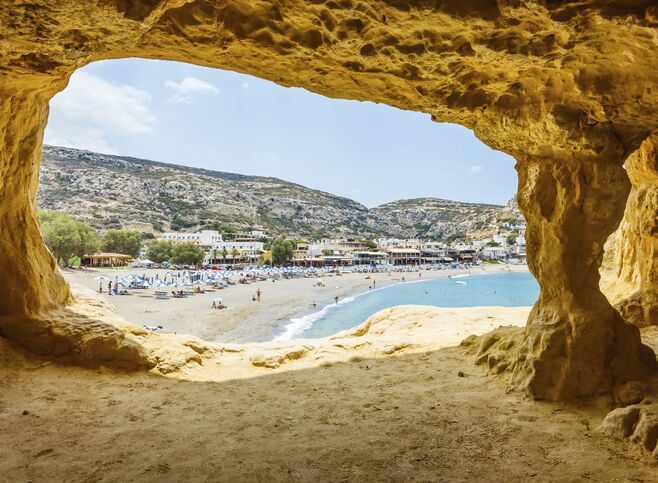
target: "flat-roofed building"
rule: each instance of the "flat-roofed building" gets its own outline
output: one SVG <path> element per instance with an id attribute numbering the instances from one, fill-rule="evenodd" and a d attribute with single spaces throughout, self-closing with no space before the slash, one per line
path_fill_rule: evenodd
<path id="1" fill-rule="evenodd" d="M 81 260 L 81 265 L 88 267 L 120 267 L 127 266 L 133 258 L 132 256 L 118 253 L 108 253 L 105 252 L 101 253 L 85 254 Z"/>
<path id="2" fill-rule="evenodd" d="M 387 251 L 389 255 L 389 260 L 392 265 L 419 265 L 421 258 L 421 254 L 420 250 L 412 248 L 389 248 Z"/>
<path id="3" fill-rule="evenodd" d="M 388 263 L 388 257 L 387 253 L 383 252 L 367 251 L 357 251 L 352 253 L 352 257 L 355 259 L 355 264 L 360 265 L 384 265 Z"/>

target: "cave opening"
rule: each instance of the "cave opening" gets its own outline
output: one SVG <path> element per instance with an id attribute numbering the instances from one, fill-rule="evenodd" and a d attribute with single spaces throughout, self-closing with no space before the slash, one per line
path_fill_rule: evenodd
<path id="1" fill-rule="evenodd" d="M 503 341 L 497 340 L 482 349 L 490 367 L 510 375 L 512 384 L 538 399 L 565 399 L 594 396 L 656 368 L 655 354 L 641 343 L 638 328 L 625 322 L 599 289 L 599 271 L 605 242 L 623 218 L 631 182 L 622 164 L 648 140 L 656 127 L 652 42 L 655 9 L 643 3 L 632 8 L 606 9 L 589 6 L 502 4 L 491 8 L 406 6 L 384 3 L 377 12 L 332 4 L 258 6 L 198 1 L 184 4 L 147 2 L 127 9 L 123 3 L 81 6 L 72 16 L 69 8 L 29 11 L 29 6 L 13 5 L 28 26 L 9 21 L 6 55 L 8 68 L 2 72 L 1 101 L 2 225 L 12 227 L 0 236 L 0 282 L 8 295 L 0 300 L 1 334 L 44 352 L 57 340 L 57 352 L 87 360 L 112 360 L 124 343 L 120 332 L 111 337 L 92 326 L 83 327 L 52 315 L 72 299 L 39 232 L 36 209 L 39 160 L 50 99 L 64 88 L 74 70 L 97 60 L 132 57 L 174 60 L 250 74 L 290 87 L 302 87 L 329 97 L 377 102 L 403 109 L 430 114 L 434 120 L 459 124 L 471 129 L 486 145 L 514 156 L 519 177 L 518 204 L 525 217 L 528 264 L 542 289 L 523 332 Z M 650 250 L 652 245 L 642 242 L 640 250 Z M 645 287 L 656 288 L 649 276 Z"/>
<path id="2" fill-rule="evenodd" d="M 239 271 L 257 270 L 259 276 L 272 276 L 263 266 L 263 254 L 277 236 L 287 237 L 307 250 L 285 264 L 300 267 L 327 268 L 358 263 L 358 270 L 374 270 L 381 274 L 380 288 L 404 280 L 400 264 L 413 263 L 426 270 L 425 279 L 445 278 L 453 265 L 468 272 L 488 274 L 525 261 L 525 222 L 515 203 L 516 175 L 512 157 L 488 148 L 461 126 L 431 122 L 429 116 L 371 103 L 331 99 L 300 89 L 290 89 L 247 75 L 173 62 L 135 59 L 95 62 L 75 72 L 66 88 L 50 101 L 50 115 L 45 131 L 38 205 L 46 218 L 45 241 L 58 260 L 68 281 L 99 292 L 130 322 L 172 333 L 184 333 L 219 342 L 251 342 L 303 335 L 297 330 L 331 310 L 335 329 L 306 330 L 304 334 L 328 334 L 360 324 L 380 309 L 414 302 L 445 306 L 530 305 L 536 300 L 536 285 L 531 275 L 517 278 L 522 288 L 497 287 L 494 282 L 469 292 L 457 289 L 450 297 L 419 297 L 414 292 L 372 300 L 369 308 L 334 311 L 334 295 L 349 301 L 373 288 L 371 283 L 344 278 L 317 284 L 325 289 L 296 286 L 300 299 L 290 304 L 280 292 L 267 306 L 267 326 L 246 328 L 249 294 L 230 290 L 170 303 L 152 302 L 154 292 L 168 298 L 172 288 L 195 289 L 194 282 L 217 289 L 215 276 L 186 274 L 197 270 L 156 258 L 155 267 L 144 263 L 151 240 L 191 241 L 204 249 L 203 267 L 230 270 L 225 279 L 240 278 Z M 62 251 L 61 233 L 53 230 L 50 210 L 70 215 L 98 232 L 95 257 L 128 249 L 138 265 L 131 269 L 81 271 L 70 268 Z M 221 295 L 222 303 L 235 310 L 218 328 L 210 302 Z M 129 231 L 142 238 L 142 249 L 129 248 L 115 239 Z M 348 246 L 347 240 L 371 243 L 375 261 L 363 261 L 368 249 Z M 108 283 L 125 290 L 136 297 L 108 297 Z M 412 250 L 409 259 L 388 260 L 397 246 Z M 103 260 L 75 256 L 72 264 L 104 264 Z M 446 284 L 431 292 L 439 294 L 452 287 Z M 143 279 L 150 289 L 134 291 Z M 418 292 L 429 296 L 432 286 Z M 108 265 L 122 261 L 108 258 Z"/>

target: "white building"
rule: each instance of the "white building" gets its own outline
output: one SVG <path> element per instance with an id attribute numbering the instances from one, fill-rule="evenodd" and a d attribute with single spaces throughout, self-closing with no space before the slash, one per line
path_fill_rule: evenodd
<path id="1" fill-rule="evenodd" d="M 196 233 L 172 232 L 162 234 L 161 239 L 168 240 L 175 244 L 184 243 L 192 243 L 205 248 L 210 248 L 215 244 L 223 241 L 222 235 L 218 231 L 212 230 L 203 230 Z"/>
<path id="2" fill-rule="evenodd" d="M 493 236 L 493 241 L 497 243 L 502 247 L 506 247 L 508 243 L 507 236 L 502 234 L 497 234 Z"/>
<path id="3" fill-rule="evenodd" d="M 481 254 L 485 258 L 491 260 L 502 260 L 507 258 L 507 251 L 505 247 L 492 247 L 488 246 L 483 248 Z"/>
<path id="4" fill-rule="evenodd" d="M 257 263 L 264 252 L 264 243 L 256 241 L 222 241 L 214 244 L 206 250 L 206 261 L 212 261 L 216 263 Z M 233 253 L 237 251 L 237 255 Z"/>

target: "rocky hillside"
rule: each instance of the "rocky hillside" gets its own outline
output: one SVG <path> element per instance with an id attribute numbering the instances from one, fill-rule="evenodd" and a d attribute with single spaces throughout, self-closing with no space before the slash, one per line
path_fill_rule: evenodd
<path id="1" fill-rule="evenodd" d="M 467 233 L 480 232 L 494 227 L 502 206 L 494 205 L 467 203 L 431 198 L 419 198 L 393 201 L 372 209 L 372 212 L 380 216 L 386 223 L 386 228 L 391 232 L 403 234 L 409 233 L 430 238 L 441 239 L 448 239 L 460 237 Z"/>
<path id="2" fill-rule="evenodd" d="M 386 235 L 405 237 L 418 236 L 440 239 L 463 236 L 493 227 L 503 212 L 503 207 L 424 198 L 420 199 L 395 201 L 370 210 L 355 201 L 274 178 L 241 175 L 187 167 L 127 157 L 113 156 L 67 148 L 44 146 L 38 202 L 41 208 L 64 211 L 99 228 L 130 228 L 153 232 L 176 230 L 190 231 L 211 225 L 221 228 L 245 229 L 260 228 L 272 233 L 311 238 L 327 236 L 352 235 L 362 237 Z"/>

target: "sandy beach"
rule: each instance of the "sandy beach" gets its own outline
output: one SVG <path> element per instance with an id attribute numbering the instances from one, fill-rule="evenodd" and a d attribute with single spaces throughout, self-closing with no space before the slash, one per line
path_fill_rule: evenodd
<path id="1" fill-rule="evenodd" d="M 484 265 L 471 269 L 422 270 L 418 272 L 365 274 L 361 273 L 346 273 L 340 276 L 323 276 L 325 287 L 315 287 L 316 278 L 304 278 L 257 282 L 247 285 L 236 284 L 225 289 L 206 292 L 181 299 L 172 298 L 161 300 L 154 298 L 154 290 L 132 290 L 129 296 L 108 296 L 106 281 L 101 298 L 111 304 L 119 316 L 137 325 L 162 326 L 162 332 L 193 335 L 207 341 L 240 343 L 269 341 L 282 332 L 291 319 L 318 311 L 338 297 L 340 303 L 347 298 L 369 290 L 374 281 L 378 288 L 398 283 L 429 279 L 433 279 L 468 273 L 498 273 L 511 270 L 518 271 L 527 270 L 527 266 L 501 265 Z M 64 275 L 69 282 L 97 291 L 99 286 L 98 275 L 104 275 L 112 280 L 117 274 L 120 278 L 132 274 L 163 278 L 166 270 L 125 269 L 65 270 Z M 219 297 L 229 309 L 223 310 L 212 309 L 212 300 Z M 259 288 L 261 292 L 261 302 L 253 302 L 252 297 Z"/>
<path id="2" fill-rule="evenodd" d="M 409 305 L 383 311 L 361 326 L 330 338 L 276 343 L 211 345 L 188 336 L 153 333 L 125 325 L 90 293 L 78 295 L 79 303 L 69 310 L 82 311 L 97 320 L 123 327 L 128 337 L 139 342 L 159 363 L 153 371 L 129 373 L 56 364 L 28 353 L 0 338 L 0 431 L 11 445 L 0 445 L 0 481 L 328 481 L 597 481 L 655 481 L 655 463 L 636 445 L 609 438 L 597 430 L 612 401 L 605 398 L 578 406 L 533 401 L 506 388 L 505 379 L 488 376 L 486 367 L 475 365 L 463 347 L 450 347 L 470 333 L 482 334 L 500 325 L 523 326 L 529 309 L 492 307 L 443 309 Z M 644 340 L 658 348 L 658 332 L 644 330 Z"/>

